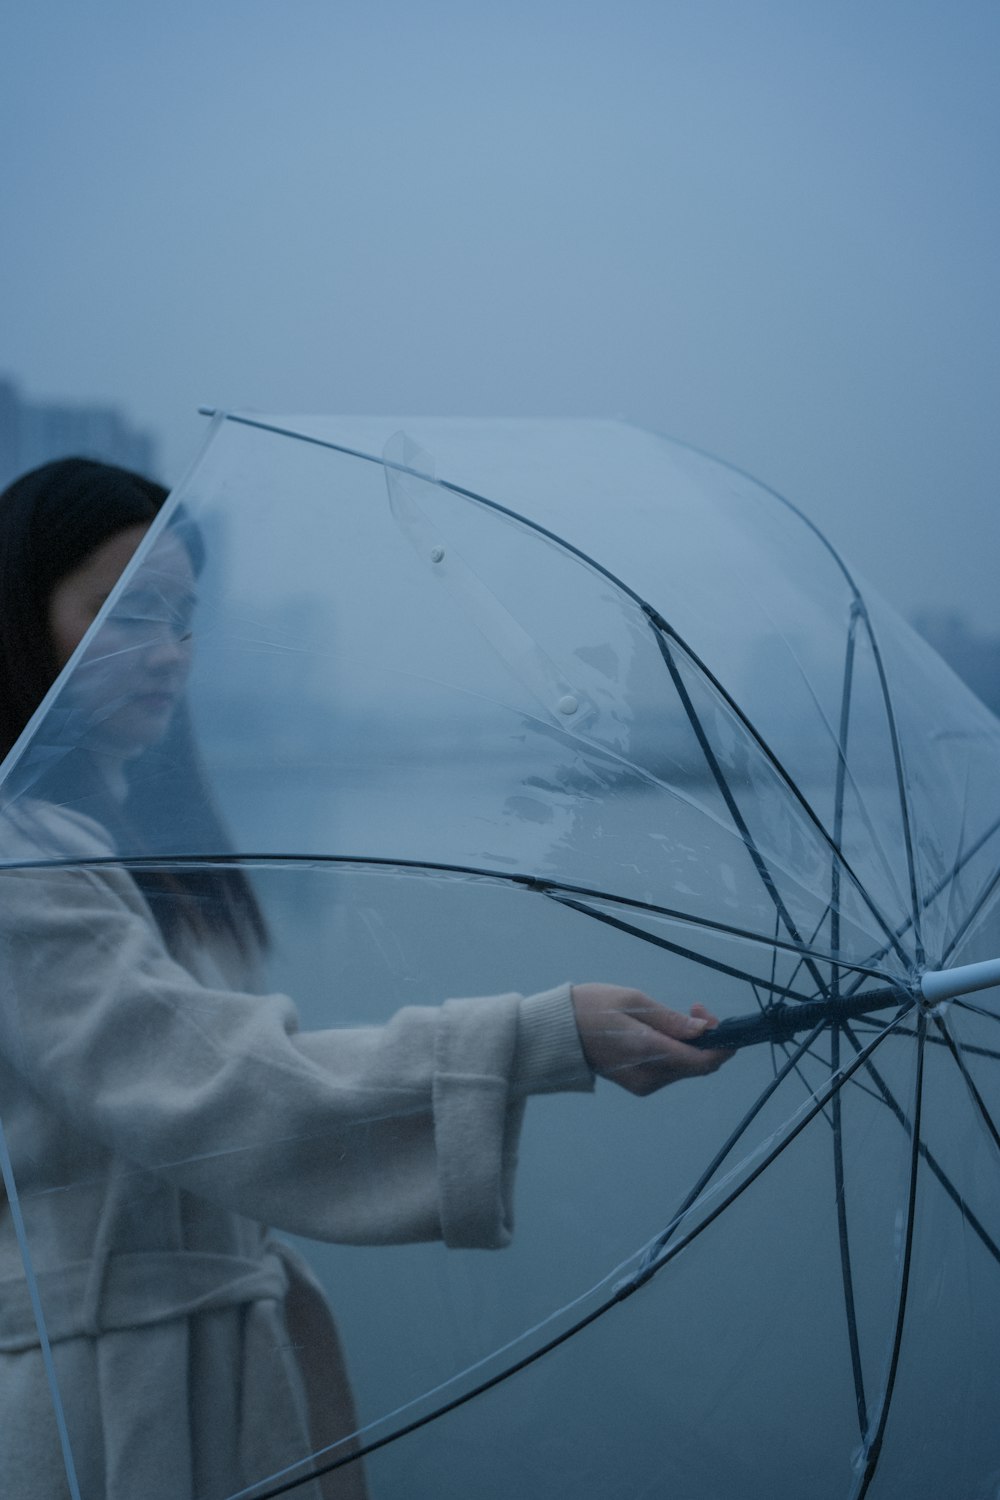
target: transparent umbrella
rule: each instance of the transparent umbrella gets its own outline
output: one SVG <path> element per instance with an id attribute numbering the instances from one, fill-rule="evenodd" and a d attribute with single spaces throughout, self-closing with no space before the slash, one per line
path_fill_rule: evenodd
<path id="1" fill-rule="evenodd" d="M 3 900 L 7 1066 L 99 1143 L 54 1160 L 36 1145 L 31 1110 L 4 1111 L 10 1282 L 24 1314 L 3 1348 L 39 1351 L 72 1490 L 95 1416 L 74 1365 L 74 1342 L 181 1321 L 194 1342 L 220 1295 L 209 1232 L 158 1223 L 157 1181 L 274 1225 L 333 1305 L 339 1333 L 302 1318 L 291 1340 L 319 1372 L 318 1398 L 295 1440 L 242 1444 L 240 1482 L 202 1458 L 169 1494 L 272 1496 L 323 1480 L 331 1494 L 490 1496 L 988 1496 L 1000 1481 L 997 1429 L 1000 1244 L 998 1173 L 1000 725 L 796 510 L 751 480 L 681 446 L 614 422 L 418 422 L 407 425 L 438 465 L 387 422 L 216 417 L 209 442 L 4 768 Z M 389 1216 L 406 1191 L 413 1093 L 303 1143 L 265 1106 L 225 1112 L 193 1147 L 189 1135 L 143 1132 L 169 1043 L 154 960 L 140 943 L 127 962 L 152 975 L 130 1020 L 38 1040 L 34 1006 L 50 972 L 76 966 L 106 894 L 149 912 L 214 1016 L 235 1000 L 230 970 L 254 948 L 254 988 L 323 1048 L 412 1006 L 597 977 L 625 981 L 681 1009 L 697 999 L 714 1009 L 737 1056 L 718 1074 L 640 1101 L 599 1083 L 595 1097 L 550 1086 L 528 1099 L 515 1177 L 510 1133 L 501 1229 L 477 1240 L 453 1205 L 417 1244 L 320 1243 L 401 1238 L 338 1227 L 315 1155 L 370 1170 Z M 203 1257 L 204 1289 L 171 1300 L 124 1261 L 170 1250 Z M 192 642 L 184 707 L 140 674 L 152 642 Z M 106 1070 L 123 1033 L 134 1087 L 112 1121 L 100 1112 Z M 91 1221 L 96 1244 L 67 1265 L 61 1234 Z M 211 974 L 185 953 L 200 931 L 216 944 Z M 128 1436 L 165 1466 L 155 1422 Z M 74 929 L 53 957 L 69 881 Z M 215 1421 L 216 1384 L 185 1387 Z M 262 1392 L 282 1352 L 264 1340 Z M 81 1051 L 93 1089 L 80 1106 Z M 399 1165 L 386 1177 L 387 1130 Z"/>

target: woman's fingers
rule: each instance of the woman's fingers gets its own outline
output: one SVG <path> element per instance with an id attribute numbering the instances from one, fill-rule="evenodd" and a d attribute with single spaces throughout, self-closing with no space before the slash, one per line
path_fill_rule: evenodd
<path id="1" fill-rule="evenodd" d="M 702 1004 L 693 1005 L 690 1016 L 671 1010 L 638 991 L 602 984 L 586 984 L 573 987 L 574 1005 L 584 1051 L 593 1069 L 636 1095 L 645 1095 L 681 1078 L 701 1076 L 715 1071 L 732 1054 L 722 1049 L 696 1049 L 685 1044 L 718 1022 Z"/>

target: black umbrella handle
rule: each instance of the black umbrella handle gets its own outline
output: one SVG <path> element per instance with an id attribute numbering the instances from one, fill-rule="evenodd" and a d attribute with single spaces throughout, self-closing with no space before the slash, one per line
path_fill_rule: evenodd
<path id="1" fill-rule="evenodd" d="M 903 986 L 890 986 L 849 997 L 794 1003 L 781 1002 L 762 1011 L 726 1019 L 717 1027 L 706 1031 L 687 1044 L 700 1049 L 735 1049 L 766 1042 L 777 1043 L 788 1041 L 797 1034 L 825 1024 L 857 1018 L 875 1011 L 916 1003 L 915 994 Z"/>

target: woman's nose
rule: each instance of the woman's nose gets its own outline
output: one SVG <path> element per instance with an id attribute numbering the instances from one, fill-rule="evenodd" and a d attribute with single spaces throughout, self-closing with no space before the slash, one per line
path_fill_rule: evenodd
<path id="1" fill-rule="evenodd" d="M 144 651 L 147 663 L 163 668 L 187 664 L 191 656 L 192 639 L 190 630 L 186 627 L 182 630 L 166 626 L 146 643 Z"/>

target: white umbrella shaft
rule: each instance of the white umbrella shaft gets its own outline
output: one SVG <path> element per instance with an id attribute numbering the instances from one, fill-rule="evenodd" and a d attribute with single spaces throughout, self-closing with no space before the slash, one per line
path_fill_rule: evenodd
<path id="1" fill-rule="evenodd" d="M 923 999 L 930 1005 L 994 986 L 1000 985 L 1000 959 L 986 961 L 937 971 L 925 971 L 920 982 L 920 988 Z"/>

